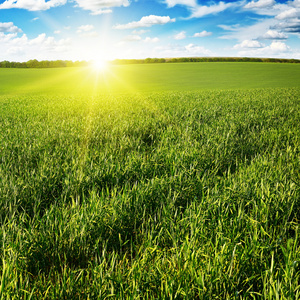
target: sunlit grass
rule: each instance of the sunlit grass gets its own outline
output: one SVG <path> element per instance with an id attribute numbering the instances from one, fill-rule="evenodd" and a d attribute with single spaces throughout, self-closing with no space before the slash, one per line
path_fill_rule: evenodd
<path id="1" fill-rule="evenodd" d="M 92 68 L 31 69 L 27 70 L 19 69 L 0 69 L 0 79 L 1 85 L 0 94 L 5 95 L 10 94 L 14 95 L 19 94 L 42 94 L 54 95 L 58 94 L 70 95 L 104 93 L 109 92 L 110 94 L 131 93 L 147 93 L 157 91 L 188 91 L 228 89 L 270 88 L 275 87 L 296 87 L 300 85 L 300 67 L 295 64 L 237 63 L 195 63 L 169 64 L 124 65 L 109 65 L 105 71 L 98 71 Z"/>
<path id="2" fill-rule="evenodd" d="M 51 94 L 45 86 L 32 93 L 33 87 L 17 90 L 14 96 L 11 89 L 7 86 L 7 94 L 0 96 L 0 243 L 0 299 L 273 299 L 300 299 L 300 246 L 299 242 L 300 172 L 300 91 L 299 87 L 279 88 L 188 91 L 172 91 L 154 92 L 149 85 L 147 92 L 137 83 L 125 77 L 121 71 L 107 70 L 104 77 L 91 68 L 64 73 L 72 83 L 73 93 L 66 94 L 68 87 L 61 87 L 64 76 L 53 78 L 48 85 L 56 88 Z M 118 94 L 110 83 L 112 78 L 118 83 Z M 36 81 L 47 85 L 46 77 Z"/>

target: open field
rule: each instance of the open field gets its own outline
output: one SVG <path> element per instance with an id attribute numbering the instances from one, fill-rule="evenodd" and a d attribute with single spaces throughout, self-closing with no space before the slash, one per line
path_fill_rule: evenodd
<path id="1" fill-rule="evenodd" d="M 109 70 L 104 73 L 88 68 L 33 69 L 0 69 L 0 84 L 1 82 L 0 94 L 30 94 L 45 93 L 54 95 L 59 94 L 91 94 L 108 92 L 111 93 L 145 93 L 163 91 L 196 91 L 204 89 L 237 89 L 283 87 L 298 87 L 300 83 L 300 66 L 293 64 L 259 63 L 176 63 L 174 64 L 119 65 L 112 65 Z"/>
<path id="2" fill-rule="evenodd" d="M 0 70 L 0 208 L 1 274 L 0 291 L 1 299 L 267 299 L 300 299 L 300 256 L 299 233 L 300 205 L 300 65 L 200 63 L 196 64 L 125 66 L 107 75 L 86 69 Z M 240 70 L 238 75 L 231 70 Z"/>

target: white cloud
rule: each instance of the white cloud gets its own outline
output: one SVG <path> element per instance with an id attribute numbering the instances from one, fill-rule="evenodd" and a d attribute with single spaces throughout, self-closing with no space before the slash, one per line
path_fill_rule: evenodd
<path id="1" fill-rule="evenodd" d="M 268 30 L 265 34 L 258 38 L 261 39 L 287 39 L 288 37 L 287 35 L 281 32 L 275 31 L 277 30 L 270 30 L 272 29 Z"/>
<path id="2" fill-rule="evenodd" d="M 186 38 L 186 32 L 184 31 L 182 31 L 180 32 L 174 36 L 174 39 L 177 40 L 181 40 Z"/>
<path id="3" fill-rule="evenodd" d="M 200 18 L 206 15 L 219 13 L 229 8 L 237 5 L 238 4 L 230 3 L 225 3 L 221 1 L 217 4 L 214 4 L 210 6 L 199 6 L 192 8 L 192 13 L 191 18 Z"/>
<path id="4" fill-rule="evenodd" d="M 90 14 L 92 15 L 99 15 L 112 13 L 112 10 L 110 9 L 100 9 L 96 11 L 94 11 Z"/>
<path id="5" fill-rule="evenodd" d="M 290 47 L 285 44 L 285 43 L 278 41 L 274 41 L 268 46 L 256 49 L 248 49 L 241 51 L 238 53 L 240 56 L 259 57 L 286 57 L 288 52 L 290 52 Z"/>
<path id="6" fill-rule="evenodd" d="M 217 55 L 210 50 L 204 47 L 197 45 L 191 43 L 187 45 L 183 46 L 171 44 L 166 46 L 159 46 L 154 49 L 153 53 L 153 57 L 170 57 L 168 58 L 175 57 L 189 57 L 194 56 L 192 57 L 209 56 L 213 56 Z"/>
<path id="7" fill-rule="evenodd" d="M 98 15 L 102 14 L 111 13 L 112 12 L 111 8 L 124 6 L 125 7 L 129 6 L 130 4 L 129 0 L 75 0 L 77 4 L 76 6 L 77 6 L 85 10 L 87 10 L 91 11 L 93 15 Z"/>
<path id="8" fill-rule="evenodd" d="M 277 41 L 275 41 L 269 46 L 265 48 L 268 48 L 272 50 L 272 51 L 281 53 L 284 52 L 289 51 L 290 48 L 285 43 Z"/>
<path id="9" fill-rule="evenodd" d="M 78 27 L 77 32 L 82 37 L 98 37 L 98 33 L 96 31 L 92 31 L 94 28 L 94 26 L 89 24 L 85 25 L 83 25 Z"/>
<path id="10" fill-rule="evenodd" d="M 295 7 L 300 7 L 300 0 L 295 0 L 289 3 L 291 4 L 291 5 Z"/>
<path id="11" fill-rule="evenodd" d="M 191 44 L 185 46 L 185 48 L 188 54 L 191 55 L 200 56 L 204 56 L 202 55 L 208 56 L 212 55 L 212 52 L 209 50 L 201 46 L 197 46 L 197 45 L 191 43 Z"/>
<path id="12" fill-rule="evenodd" d="M 292 8 L 288 10 L 286 10 L 282 12 L 278 15 L 277 14 L 276 19 L 282 20 L 284 19 L 288 19 L 300 17 L 300 10 L 296 8 Z"/>
<path id="13" fill-rule="evenodd" d="M 22 30 L 18 28 L 18 27 L 13 24 L 13 22 L 7 22 L 5 23 L 0 23 L 0 32 L 8 32 L 13 33 L 22 32 Z"/>
<path id="14" fill-rule="evenodd" d="M 252 1 L 246 5 L 243 7 L 247 9 L 258 8 L 264 8 L 272 6 L 276 3 L 274 0 L 259 0 L 257 1 Z"/>
<path id="15" fill-rule="evenodd" d="M 168 7 L 173 7 L 177 5 L 179 5 L 186 6 L 189 11 L 191 12 L 191 16 L 188 18 L 200 18 L 206 15 L 219 13 L 220 12 L 225 10 L 229 8 L 229 7 L 240 6 L 240 2 L 235 3 L 231 2 L 232 3 L 226 3 L 222 1 L 217 3 L 213 1 L 208 2 L 212 5 L 208 6 L 202 5 L 198 5 L 197 0 L 165 0 L 165 4 L 166 3 Z M 269 1 L 267 0 L 260 0 L 263 1 Z"/>
<path id="16" fill-rule="evenodd" d="M 141 29 L 142 30 L 134 30 L 133 29 L 132 34 L 141 35 L 145 33 L 149 32 L 149 30 L 145 30 Z"/>
<path id="17" fill-rule="evenodd" d="M 146 37 L 144 41 L 144 42 L 149 43 L 155 43 L 159 42 L 159 38 L 155 37 L 154 38 Z"/>
<path id="18" fill-rule="evenodd" d="M 126 36 L 123 40 L 125 41 L 132 42 L 140 41 L 142 38 L 138 35 L 130 35 Z"/>
<path id="19" fill-rule="evenodd" d="M 212 35 L 212 32 L 208 32 L 204 30 L 204 31 L 197 33 L 194 34 L 193 37 L 200 37 L 198 38 L 210 36 Z"/>
<path id="20" fill-rule="evenodd" d="M 40 17 L 36 17 L 31 20 L 32 22 L 38 20 L 39 18 Z"/>
<path id="21" fill-rule="evenodd" d="M 245 40 L 240 44 L 238 44 L 233 47 L 233 49 L 237 49 L 252 48 L 262 48 L 264 45 L 257 41 L 251 40 Z"/>
<path id="22" fill-rule="evenodd" d="M 83 25 L 79 27 L 78 28 L 77 33 L 88 32 L 94 29 L 94 26 L 89 24 L 85 25 Z"/>
<path id="23" fill-rule="evenodd" d="M 177 5 L 182 5 L 192 7 L 196 7 L 197 5 L 197 1 L 195 0 L 165 0 L 165 1 L 168 6 L 169 7 L 173 7 Z"/>
<path id="24" fill-rule="evenodd" d="M 35 0 L 37 1 L 29 0 L 7 0 L 0 4 L 0 9 L 9 9 L 14 8 L 25 9 L 31 11 L 35 11 L 48 10 L 48 9 L 66 4 L 67 0 L 48 0 L 50 1 L 42 0 Z"/>
<path id="25" fill-rule="evenodd" d="M 272 28 L 283 30 L 284 32 L 293 33 L 300 33 L 300 20 L 296 20 L 298 19 L 287 22 L 282 22 L 277 24 Z"/>
<path id="26" fill-rule="evenodd" d="M 7 42 L 17 37 L 17 33 L 5 34 L 2 32 L 0 32 L 0 43 L 3 42 Z"/>
<path id="27" fill-rule="evenodd" d="M 60 34 L 62 32 L 60 30 L 56 30 L 55 32 L 54 30 L 54 34 Z"/>
<path id="28" fill-rule="evenodd" d="M 146 16 L 142 17 L 140 21 L 131 22 L 127 24 L 120 25 L 116 25 L 112 28 L 117 29 L 132 29 L 144 27 L 150 27 L 154 25 L 163 25 L 168 23 L 175 22 L 175 19 L 172 19 L 168 16 L 164 16 L 148 15 L 150 16 Z"/>
<path id="29" fill-rule="evenodd" d="M 14 60 L 17 58 L 18 61 L 25 61 L 31 59 L 57 59 L 58 54 L 62 56 L 65 55 L 66 60 L 68 51 L 72 49 L 71 44 L 71 39 L 63 39 L 57 40 L 53 37 L 48 36 L 44 33 L 43 33 L 32 39 L 29 39 L 25 33 L 21 37 L 17 37 L 17 34 L 5 34 L 0 32 L 0 45 L 1 51 L 0 56 L 0 60 L 6 59 L 7 60 Z"/>
<path id="30" fill-rule="evenodd" d="M 273 18 L 268 18 L 266 19 L 260 20 L 255 24 L 248 26 L 241 26 L 237 24 L 230 26 L 224 25 L 220 25 L 218 26 L 228 32 L 224 35 L 219 37 L 222 39 L 235 39 L 241 42 L 245 40 L 254 40 L 263 35 L 272 27 L 276 25 L 277 21 Z"/>

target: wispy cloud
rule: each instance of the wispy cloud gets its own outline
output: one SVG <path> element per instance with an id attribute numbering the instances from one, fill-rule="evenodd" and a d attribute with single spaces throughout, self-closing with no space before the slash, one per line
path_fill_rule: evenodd
<path id="1" fill-rule="evenodd" d="M 281 22 L 272 27 L 274 29 L 278 29 L 288 33 L 300 33 L 300 20 L 293 20 L 289 22 Z"/>
<path id="2" fill-rule="evenodd" d="M 182 31 L 180 32 L 174 36 L 174 39 L 177 40 L 181 40 L 186 38 L 186 32 L 184 31 Z"/>
<path id="3" fill-rule="evenodd" d="M 300 16 L 300 9 L 296 8 L 291 8 L 282 12 L 278 15 L 277 14 L 276 19 L 282 20 L 286 19 L 299 18 Z"/>
<path id="4" fill-rule="evenodd" d="M 140 41 L 143 39 L 138 35 L 129 35 L 125 37 L 124 37 L 123 41 L 132 42 Z"/>
<path id="5" fill-rule="evenodd" d="M 191 13 L 190 17 L 188 18 L 199 18 L 212 14 L 216 14 L 225 10 L 231 7 L 238 6 L 240 2 L 236 3 L 232 2 L 228 3 L 226 3 L 222 1 L 217 3 L 215 2 L 210 2 L 211 5 L 208 6 L 204 5 L 199 5 L 196 0 L 165 0 L 165 2 L 169 8 L 171 8 L 177 5 L 181 5 L 186 7 Z M 260 0 L 263 1 L 265 0 Z"/>
<path id="6" fill-rule="evenodd" d="M 89 24 L 85 25 L 82 25 L 78 27 L 77 32 L 77 33 L 88 32 L 94 29 L 94 26 Z"/>
<path id="7" fill-rule="evenodd" d="M 233 40 L 237 40 L 241 42 L 245 40 L 255 40 L 259 37 L 264 35 L 272 26 L 276 25 L 277 21 L 273 18 L 268 18 L 266 19 L 262 19 L 258 20 L 255 24 L 248 26 L 241 26 L 240 24 L 226 25 L 218 25 L 218 27 L 222 28 L 222 29 L 227 32 L 225 34 L 220 36 L 221 39 Z"/>
<path id="8" fill-rule="evenodd" d="M 165 0 L 165 4 L 166 3 L 168 7 L 173 7 L 177 5 L 181 5 L 191 7 L 196 7 L 197 5 L 197 1 L 195 0 Z"/>
<path id="9" fill-rule="evenodd" d="M 144 40 L 145 43 L 155 43 L 159 42 L 159 38 L 157 37 L 152 38 L 148 37 L 147 36 Z"/>
<path id="10" fill-rule="evenodd" d="M 244 8 L 248 9 L 257 8 L 264 8 L 272 6 L 276 3 L 274 0 L 260 0 L 256 1 L 252 1 L 245 5 Z"/>
<path id="11" fill-rule="evenodd" d="M 197 38 L 207 37 L 212 35 L 212 32 L 207 32 L 205 29 L 204 31 L 197 33 L 194 34 L 193 37 L 199 37 Z"/>
<path id="12" fill-rule="evenodd" d="M 190 17 L 193 18 L 199 18 L 203 17 L 207 15 L 220 13 L 220 12 L 224 11 L 229 8 L 238 5 L 235 3 L 231 3 L 233 2 L 227 3 L 223 2 L 219 2 L 219 3 L 208 6 L 202 5 L 204 6 L 197 5 L 199 6 L 194 7 L 191 9 L 192 13 Z"/>

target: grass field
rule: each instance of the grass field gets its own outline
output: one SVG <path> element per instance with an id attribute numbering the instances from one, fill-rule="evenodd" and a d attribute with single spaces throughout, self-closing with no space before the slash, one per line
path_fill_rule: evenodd
<path id="1" fill-rule="evenodd" d="M 174 64 L 119 65 L 110 67 L 109 71 L 102 73 L 92 69 L 86 68 L 36 69 L 0 69 L 0 95 L 30 94 L 45 93 L 54 95 L 58 94 L 73 95 L 81 94 L 114 93 L 142 93 L 172 91 L 196 91 L 206 89 L 239 89 L 281 87 L 299 87 L 300 66 L 293 64 L 259 63 L 176 63 Z"/>
<path id="2" fill-rule="evenodd" d="M 300 257 L 299 234 L 300 204 L 300 66 L 287 64 L 223 63 L 196 64 L 114 66 L 108 75 L 85 69 L 0 70 L 0 208 L 1 274 L 0 299 L 276 299 L 300 299 Z"/>

